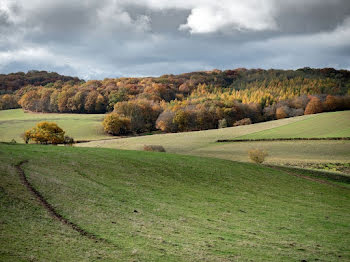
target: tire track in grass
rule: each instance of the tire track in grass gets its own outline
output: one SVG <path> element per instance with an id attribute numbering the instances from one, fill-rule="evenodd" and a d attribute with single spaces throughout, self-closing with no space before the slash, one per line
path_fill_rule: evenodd
<path id="1" fill-rule="evenodd" d="M 97 242 L 99 241 L 108 243 L 113 244 L 107 240 L 103 238 L 96 236 L 96 235 L 85 230 L 78 225 L 72 222 L 66 218 L 61 215 L 43 196 L 28 180 L 23 169 L 22 170 L 22 165 L 29 162 L 28 160 L 24 160 L 14 165 L 14 166 L 22 182 L 25 186 L 40 203 L 48 212 L 53 218 L 70 227 L 81 235 L 89 238 L 96 241 Z"/>

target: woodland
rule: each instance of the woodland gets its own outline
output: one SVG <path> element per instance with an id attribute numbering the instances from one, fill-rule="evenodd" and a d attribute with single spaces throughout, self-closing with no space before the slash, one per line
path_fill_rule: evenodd
<path id="1" fill-rule="evenodd" d="M 0 75 L 0 106 L 2 110 L 21 107 L 25 110 L 33 112 L 60 113 L 103 114 L 107 113 L 103 123 L 106 132 L 115 135 L 143 133 L 158 130 L 165 132 L 176 132 L 202 130 L 249 124 L 283 118 L 330 111 L 350 110 L 350 71 L 327 68 L 320 69 L 304 68 L 296 70 L 271 70 L 238 68 L 234 70 L 218 70 L 195 72 L 176 75 L 164 75 L 159 77 L 121 78 L 107 78 L 103 80 L 92 80 L 86 81 L 76 78 L 43 71 L 30 71 L 26 73 L 15 73 L 7 75 Z"/>

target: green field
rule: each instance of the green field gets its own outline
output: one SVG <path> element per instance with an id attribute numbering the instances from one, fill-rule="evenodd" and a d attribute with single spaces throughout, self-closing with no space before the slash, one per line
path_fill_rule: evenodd
<path id="1" fill-rule="evenodd" d="M 20 109 L 12 110 L 0 111 L 0 141 L 11 141 L 13 137 L 17 142 L 21 142 L 20 135 L 23 131 L 33 126 L 38 122 L 44 120 L 57 122 L 68 134 L 78 140 L 97 140 L 92 142 L 75 145 L 81 147 L 98 147 L 134 150 L 143 150 L 143 145 L 162 145 L 168 152 L 181 154 L 214 157 L 237 161 L 249 161 L 247 152 L 253 148 L 259 148 L 267 150 L 269 154 L 266 162 L 272 164 L 300 165 L 306 163 L 350 163 L 350 141 L 292 141 L 228 143 L 216 143 L 220 139 L 246 139 L 269 138 L 304 137 L 350 137 L 350 111 L 335 112 L 310 115 L 260 123 L 251 125 L 193 132 L 162 134 L 112 139 L 112 137 L 104 134 L 101 123 L 103 115 L 73 114 L 47 114 L 25 113 Z"/>
<path id="2" fill-rule="evenodd" d="M 46 121 L 50 121 L 55 122 L 66 131 L 66 134 L 77 140 L 91 140 L 109 138 L 111 138 L 103 132 L 102 122 L 104 115 L 98 114 L 67 114 L 45 113 L 26 113 L 21 109 L 14 109 L 12 110 L 6 110 L 0 111 L 0 141 L 10 141 L 14 139 L 18 142 L 23 142 L 20 136 L 23 132 L 35 126 L 37 122 Z"/>
<path id="3" fill-rule="evenodd" d="M 167 152 L 192 155 L 214 157 L 238 161 L 249 161 L 248 155 L 248 151 L 253 148 L 259 148 L 267 150 L 270 156 L 267 159 L 267 163 L 280 164 L 287 164 L 298 165 L 305 162 L 314 163 L 346 163 L 350 162 L 350 141 L 293 141 L 224 143 L 215 142 L 220 139 L 251 138 L 311 137 L 325 137 L 350 136 L 350 111 L 345 111 L 341 112 L 336 112 L 317 114 L 260 123 L 251 125 L 203 131 L 171 134 L 165 134 L 118 139 L 106 141 L 95 141 L 77 145 L 85 147 L 101 147 L 123 149 L 142 150 L 143 145 L 152 144 L 164 146 Z"/>
<path id="4" fill-rule="evenodd" d="M 255 139 L 278 138 L 310 138 L 333 137 L 350 137 L 350 111 L 342 111 L 340 112 L 333 112 L 314 115 L 313 117 L 309 118 L 282 126 L 249 134 L 238 137 L 240 139 Z"/>
<path id="5" fill-rule="evenodd" d="M 348 188 L 341 188 L 293 176 L 284 172 L 253 164 L 232 162 L 225 160 L 161 153 L 104 149 L 29 145 L 10 145 L 0 144 L 1 205 L 0 220 L 0 261 L 223 261 L 350 261 L 350 213 L 350 192 Z M 70 228 L 51 218 L 22 185 L 13 165 L 22 160 L 30 160 L 23 167 L 28 179 L 61 214 L 86 230 L 108 241 L 103 243 L 81 236 Z"/>

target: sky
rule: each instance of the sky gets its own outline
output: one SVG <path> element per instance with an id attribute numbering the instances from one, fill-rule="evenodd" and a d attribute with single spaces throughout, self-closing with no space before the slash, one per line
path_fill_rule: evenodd
<path id="1" fill-rule="evenodd" d="M 304 67 L 350 69 L 350 0 L 180 0 L 12 0 L 0 0 L 0 73 L 34 70 L 52 71 L 85 79 L 103 79 L 108 77 L 155 76 L 213 69 L 256 68 L 296 69 Z"/>

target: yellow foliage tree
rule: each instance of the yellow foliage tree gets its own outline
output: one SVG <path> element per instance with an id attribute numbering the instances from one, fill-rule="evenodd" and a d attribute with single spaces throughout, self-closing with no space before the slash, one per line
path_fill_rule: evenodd
<path id="1" fill-rule="evenodd" d="M 129 133 L 131 129 L 131 123 L 130 118 L 124 117 L 116 113 L 111 113 L 105 116 L 103 123 L 104 131 L 110 134 L 115 135 L 120 135 Z"/>
<path id="2" fill-rule="evenodd" d="M 35 127 L 31 129 L 26 131 L 24 135 L 25 142 L 27 143 L 31 140 L 37 143 L 44 144 L 63 144 L 65 140 L 65 135 L 64 137 L 65 132 L 55 123 L 51 122 L 40 122 Z"/>

